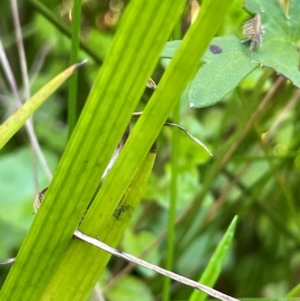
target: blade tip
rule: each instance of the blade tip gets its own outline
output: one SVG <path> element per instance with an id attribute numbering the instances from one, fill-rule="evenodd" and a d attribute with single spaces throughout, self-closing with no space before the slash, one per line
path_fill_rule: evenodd
<path id="1" fill-rule="evenodd" d="M 85 59 L 81 61 L 79 61 L 79 62 L 75 64 L 75 70 L 79 68 L 85 64 L 88 60 L 89 59 Z"/>

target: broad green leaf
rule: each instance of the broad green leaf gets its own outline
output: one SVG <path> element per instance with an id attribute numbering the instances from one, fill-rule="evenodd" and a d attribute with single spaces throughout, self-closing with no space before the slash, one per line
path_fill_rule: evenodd
<path id="1" fill-rule="evenodd" d="M 235 216 L 217 247 L 206 268 L 204 272 L 199 281 L 199 283 L 207 285 L 211 287 L 214 285 L 221 272 L 222 266 L 228 254 L 229 248 L 231 245 L 233 239 L 236 226 L 238 218 Z M 207 295 L 202 292 L 198 291 L 194 291 L 190 297 L 188 301 L 202 301 L 206 299 Z"/>
<path id="2" fill-rule="evenodd" d="M 0 126 L 0 148 L 2 148 L 9 140 L 25 123 L 30 116 L 46 101 L 48 97 L 58 89 L 64 82 L 68 77 L 72 75 L 75 70 L 83 64 L 79 63 L 71 66 L 67 69 L 58 75 L 47 84 L 40 89 L 37 93 L 28 100 L 12 115 Z"/>
<path id="3" fill-rule="evenodd" d="M 224 98 L 231 91 L 251 72 L 259 66 L 272 68 L 279 74 L 284 76 L 291 80 L 295 86 L 300 87 L 299 56 L 298 50 L 300 37 L 300 22 L 298 17 L 300 13 L 300 6 L 295 3 L 298 1 L 290 1 L 290 5 L 289 10 L 285 12 L 284 7 L 280 4 L 278 0 L 246 0 L 244 8 L 252 14 L 259 12 L 265 32 L 263 36 L 263 44 L 261 48 L 256 45 L 251 55 L 248 54 L 249 43 L 241 43 L 241 40 L 234 36 L 218 37 L 213 40 L 202 60 L 205 64 L 199 71 L 185 94 L 189 102 L 191 107 L 204 107 L 212 105 Z M 176 50 L 179 46 L 179 41 L 168 42 L 161 56 L 167 58 L 172 58 Z"/>
<path id="4" fill-rule="evenodd" d="M 205 64 L 198 72 L 193 81 L 187 90 L 185 95 L 188 99 L 191 107 L 204 107 L 212 105 L 220 100 L 238 85 L 242 79 L 258 67 L 259 63 L 251 61 L 247 55 L 247 47 L 244 46 L 236 36 L 228 36 L 226 37 L 218 37 L 213 39 L 211 44 L 202 59 Z M 161 57 L 171 58 L 180 44 L 180 41 L 167 42 Z M 242 49 L 244 55 L 240 56 Z"/>

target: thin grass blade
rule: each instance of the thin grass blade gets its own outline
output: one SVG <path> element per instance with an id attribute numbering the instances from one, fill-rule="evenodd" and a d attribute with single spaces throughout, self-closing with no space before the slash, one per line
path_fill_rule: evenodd
<path id="1" fill-rule="evenodd" d="M 28 100 L 12 115 L 0 126 L 0 148 L 2 148 L 9 140 L 25 123 L 30 116 L 47 100 L 49 96 L 55 92 L 65 81 L 69 77 L 82 65 L 85 61 L 73 65 L 68 68 L 58 75 L 47 84 L 43 87 L 33 96 Z"/>
<path id="2" fill-rule="evenodd" d="M 206 268 L 204 272 L 199 281 L 199 283 L 207 285 L 211 287 L 214 285 L 217 279 L 221 272 L 222 266 L 226 258 L 233 239 L 238 218 L 235 216 L 217 247 Z M 190 296 L 189 301 L 203 301 L 206 299 L 207 295 L 203 293 L 198 291 L 194 291 Z"/>

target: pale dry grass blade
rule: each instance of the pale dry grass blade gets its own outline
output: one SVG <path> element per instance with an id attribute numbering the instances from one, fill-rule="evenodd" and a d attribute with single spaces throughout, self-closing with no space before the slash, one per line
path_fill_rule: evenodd
<path id="1" fill-rule="evenodd" d="M 112 254 L 116 256 L 144 267 L 152 270 L 167 277 L 174 279 L 174 280 L 199 290 L 209 295 L 210 296 L 223 301 L 240 301 L 237 299 L 229 296 L 209 287 L 187 278 L 157 266 L 149 263 L 141 259 L 124 252 L 118 250 L 113 248 L 94 238 L 88 236 L 77 230 L 74 232 L 74 236 L 92 245 Z"/>

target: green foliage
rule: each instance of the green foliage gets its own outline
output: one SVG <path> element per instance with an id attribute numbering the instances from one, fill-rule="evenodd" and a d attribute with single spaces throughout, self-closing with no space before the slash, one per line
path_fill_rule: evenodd
<path id="1" fill-rule="evenodd" d="M 79 53 L 79 41 L 81 25 L 81 12 L 82 0 L 75 0 L 74 3 L 74 7 L 72 13 L 72 40 L 71 51 L 70 64 L 74 63 L 78 61 Z M 69 85 L 68 113 L 68 118 L 69 135 L 70 137 L 76 125 L 78 117 L 78 106 L 77 102 L 78 84 L 78 74 L 76 73 L 71 77 Z"/>
<path id="2" fill-rule="evenodd" d="M 151 271 L 129 265 L 109 255 L 73 238 L 72 233 L 76 228 L 111 245 L 162 266 L 171 261 L 172 270 L 197 281 L 200 275 L 206 275 L 205 282 L 232 296 L 251 297 L 294 297 L 299 295 L 299 219 L 298 189 L 299 185 L 299 93 L 298 88 L 299 6 L 297 1 L 287 1 L 282 5 L 277 1 L 246 1 L 245 7 L 251 16 L 242 11 L 242 0 L 236 0 L 230 9 L 229 2 L 202 1 L 201 15 L 182 41 L 168 41 L 174 26 L 178 36 L 181 24 L 188 23 L 187 19 L 179 17 L 185 1 L 104 1 L 88 1 L 83 3 L 79 59 L 89 58 L 89 63 L 78 71 L 78 90 L 73 95 L 81 115 L 68 145 L 67 117 L 69 91 L 63 85 L 33 114 L 36 134 L 48 162 L 55 175 L 52 183 L 47 179 L 41 166 L 37 163 L 38 190 L 51 184 L 37 216 L 32 215 L 32 204 L 37 192 L 27 139 L 23 130 L 14 129 L 0 154 L 0 260 L 19 254 L 11 268 L 0 266 L 1 300 L 86 300 L 95 284 L 100 285 L 105 298 L 112 301 L 127 300 L 155 300 L 163 295 L 171 300 L 187 300 L 195 295 L 191 288 L 177 284 L 163 287 L 162 277 Z M 52 0 L 41 3 L 31 0 L 20 7 L 27 62 L 31 68 L 38 62 L 43 66 L 30 73 L 32 91 L 38 91 L 68 65 L 70 60 L 71 28 L 68 12 L 71 7 L 69 3 Z M 265 30 L 262 47 L 255 46 L 252 55 L 248 56 L 249 43 L 241 43 L 243 23 L 259 10 Z M 1 34 L 17 83 L 21 82 L 16 61 L 16 49 L 8 6 L 3 6 Z M 106 178 L 99 181 L 115 148 L 129 123 L 133 129 L 122 153 Z M 173 118 L 213 150 L 213 158 L 176 129 L 162 126 L 167 118 Z M 9 102 L 12 97 L 1 80 L 0 116 L 4 122 L 16 110 Z M 159 85 L 154 94 L 148 89 L 143 90 L 150 75 Z M 145 110 L 136 124 L 130 121 L 133 110 Z M 206 107 L 223 99 L 222 103 L 199 110 L 188 108 L 187 97 L 194 106 Z M 237 214 L 239 219 L 233 240 L 233 229 L 227 227 Z M 157 156 L 148 152 L 156 138 L 158 142 Z M 208 43 L 220 47 L 223 53 L 215 53 L 208 47 Z M 182 93 L 181 101 L 174 117 L 171 113 Z M 170 209 L 176 221 L 175 225 L 168 221 Z M 159 62 L 159 56 L 166 58 L 161 65 L 168 65 L 164 71 Z M 183 94 L 184 89 L 198 69 L 195 78 Z M 168 223 L 169 231 L 168 244 L 174 246 L 166 251 Z M 220 242 L 224 232 L 228 239 L 227 243 Z M 210 42 L 216 31 L 218 36 Z M 291 82 L 279 75 L 284 74 Z"/>
<path id="3" fill-rule="evenodd" d="M 140 280 L 134 277 L 129 276 L 124 279 L 121 280 L 116 287 L 111 290 L 107 295 L 108 298 L 113 301 L 119 300 L 120 301 L 125 301 L 129 300 L 127 296 L 130 296 L 130 300 L 134 301 L 138 301 L 141 300 L 141 295 L 144 301 L 153 301 L 155 300 L 146 284 L 144 283 Z"/>
<path id="4" fill-rule="evenodd" d="M 0 148 L 2 148 L 7 142 L 25 123 L 30 116 L 46 101 L 49 96 L 59 88 L 62 84 L 81 64 L 81 63 L 72 66 L 67 69 L 61 73 L 42 88 L 31 98 L 24 104 L 0 126 Z"/>
<path id="5" fill-rule="evenodd" d="M 251 14 L 259 13 L 264 30 L 262 48 L 256 47 L 250 56 L 247 49 L 250 46 L 246 43 L 241 43 L 241 40 L 234 36 L 220 37 L 214 39 L 202 59 L 205 64 L 199 71 L 187 91 L 186 96 L 189 101 L 191 107 L 196 107 L 200 108 L 212 105 L 224 98 L 231 91 L 250 73 L 258 67 L 265 67 L 272 68 L 276 73 L 284 76 L 291 80 L 295 86 L 300 87 L 299 63 L 299 53 L 298 51 L 300 38 L 299 21 L 300 6 L 295 1 L 291 1 L 290 5 L 286 10 L 277 0 L 271 1 L 267 0 L 249 1 L 246 0 L 244 8 Z M 172 58 L 180 43 L 179 41 L 172 41 L 167 44 L 161 56 L 165 58 Z"/>
<path id="6" fill-rule="evenodd" d="M 23 245 L 1 292 L 1 298 L 29 298 L 39 300 L 62 260 L 74 231 L 91 200 L 97 188 L 99 180 L 130 119 L 132 111 L 135 107 L 144 88 L 146 81 L 154 67 L 164 42 L 169 34 L 175 19 L 180 14 L 182 3 L 164 3 L 158 11 L 155 3 L 150 3 L 147 18 L 143 14 L 143 26 L 139 26 L 138 30 L 134 30 L 145 6 L 135 0 L 124 16 L 122 25 L 116 36 L 108 58 L 105 62 L 97 77 L 84 110 L 74 133 L 69 143 L 45 198 Z M 97 226 L 104 228 L 114 210 L 130 183 L 131 178 L 124 190 L 117 190 L 119 195 L 109 207 L 104 210 L 100 209 L 106 219 Z M 168 24 L 162 32 L 159 24 L 148 29 L 148 24 L 155 13 Z M 89 281 L 86 288 L 81 290 L 84 297 L 90 290 L 94 283 Z M 75 292 L 68 292 L 81 300 L 83 296 L 77 293 L 77 285 L 73 285 Z M 94 211 L 94 219 L 98 220 L 99 207 L 95 212 L 91 206 L 90 212 Z M 139 43 L 141 35 L 146 42 L 141 50 Z M 135 172 L 129 175 L 133 177 L 142 161 L 137 161 Z M 94 221 L 88 226 L 98 233 Z M 12 289 L 17 278 L 19 285 L 19 290 Z M 60 284 L 61 293 L 67 294 L 66 288 Z M 30 265 L 24 274 L 24 268 L 30 260 Z M 80 175 L 84 175 L 83 180 L 78 182 Z M 150 150 L 146 145 L 144 155 Z M 141 55 L 137 57 L 135 53 L 140 50 Z M 98 274 L 91 274 L 96 279 Z M 22 283 L 19 282 L 22 273 Z M 41 282 L 41 274 L 43 280 L 44 286 Z M 90 234 L 88 229 L 82 228 Z M 56 290 L 56 297 L 60 298 Z M 45 296 L 52 298 L 52 294 Z M 70 178 L 69 173 L 75 176 Z M 156 131 L 160 130 L 157 125 Z M 103 268 L 106 263 L 102 262 Z M 88 214 L 85 221 L 89 219 Z M 32 258 L 33 253 L 37 254 Z M 86 273 L 83 269 L 86 280 Z"/>
<path id="7" fill-rule="evenodd" d="M 208 264 L 204 272 L 199 281 L 201 283 L 205 284 L 212 287 L 215 283 L 221 272 L 222 266 L 228 254 L 230 246 L 231 246 L 237 222 L 237 217 L 235 217 L 231 223 L 219 244 Z M 198 291 L 194 291 L 192 295 L 190 296 L 189 301 L 202 301 L 206 299 L 206 295 L 203 293 Z"/>
<path id="8" fill-rule="evenodd" d="M 259 63 L 254 61 L 247 56 L 247 47 L 241 43 L 237 37 L 233 36 L 228 36 L 224 37 L 218 37 L 213 39 L 211 44 L 202 59 L 205 64 L 201 67 L 193 81 L 190 85 L 186 94 L 191 107 L 206 107 L 214 104 L 223 98 L 239 84 L 241 80 L 258 67 Z M 180 43 L 179 41 L 168 42 L 162 54 L 162 57 L 171 58 L 174 54 Z"/>
<path id="9" fill-rule="evenodd" d="M 1 156 L 0 161 L 0 189 L 1 209 L 0 213 L 1 229 L 4 229 L 1 232 L 0 258 L 7 258 L 11 256 L 11 253 L 14 249 L 16 242 L 19 244 L 30 226 L 34 217 L 31 213 L 33 212 L 32 205 L 32 195 L 34 195 L 34 180 L 33 176 L 24 177 L 23 174 L 31 174 L 32 167 L 30 148 L 21 148 L 10 153 Z M 45 152 L 47 160 L 51 167 L 57 166 L 57 159 L 49 152 Z M 47 185 L 47 180 L 40 167 L 38 171 L 40 175 L 39 180 L 43 188 Z M 19 187 L 19 189 L 15 189 L 15 187 Z M 11 192 L 8 195 L 7 191 Z"/>

